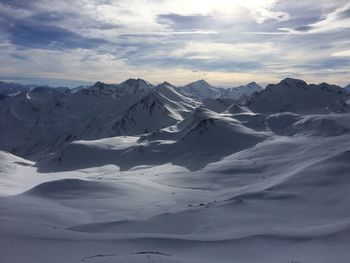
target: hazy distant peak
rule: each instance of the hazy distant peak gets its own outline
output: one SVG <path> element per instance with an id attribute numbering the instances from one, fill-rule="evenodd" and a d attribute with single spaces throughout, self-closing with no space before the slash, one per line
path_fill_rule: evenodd
<path id="1" fill-rule="evenodd" d="M 201 79 L 196 81 L 195 81 L 191 83 L 187 84 L 187 86 L 199 85 L 199 86 L 203 87 L 207 86 L 205 87 L 214 87 L 206 81 L 207 80 Z"/>

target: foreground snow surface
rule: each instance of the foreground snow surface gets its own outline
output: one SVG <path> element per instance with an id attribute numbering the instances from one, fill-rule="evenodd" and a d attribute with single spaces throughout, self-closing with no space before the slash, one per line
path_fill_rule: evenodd
<path id="1" fill-rule="evenodd" d="M 346 131 L 329 136 L 327 129 L 322 129 L 317 133 L 298 133 L 286 136 L 281 128 L 280 135 L 274 135 L 249 148 L 221 158 L 199 169 L 190 170 L 183 166 L 167 163 L 148 165 L 135 165 L 131 168 L 123 170 L 116 164 L 90 166 L 84 167 L 84 159 L 77 159 L 81 164 L 79 169 L 66 169 L 62 166 L 62 171 L 39 172 L 32 162 L 17 157 L 5 152 L 0 153 L 0 254 L 2 263 L 31 262 L 39 263 L 86 262 L 94 263 L 137 262 L 235 262 L 298 263 L 348 263 L 350 256 L 350 134 Z M 96 158 L 102 158 L 100 149 L 117 151 L 123 148 L 123 143 L 115 144 L 115 138 L 90 142 L 79 141 L 74 143 L 96 154 Z M 123 138 L 125 147 L 135 143 L 136 138 Z M 307 125 L 305 131 L 310 131 L 313 126 Z M 294 127 L 297 133 L 301 124 Z"/>

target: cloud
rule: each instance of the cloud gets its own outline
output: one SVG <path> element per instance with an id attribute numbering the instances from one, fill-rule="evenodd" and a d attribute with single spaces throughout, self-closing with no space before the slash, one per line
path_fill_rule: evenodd
<path id="1" fill-rule="evenodd" d="M 301 32 L 306 32 L 311 31 L 314 27 L 311 25 L 307 25 L 305 26 L 301 26 L 294 29 L 295 30 Z"/>
<path id="2" fill-rule="evenodd" d="M 319 33 L 323 33 L 331 31 L 339 31 L 347 29 L 350 29 L 350 3 L 331 11 L 333 12 L 328 13 L 317 22 L 306 25 L 301 26 L 294 28 L 284 28 L 288 33 L 293 34 Z"/>
<path id="3" fill-rule="evenodd" d="M 158 23 L 163 24 L 177 30 L 192 29 L 209 29 L 213 26 L 212 25 L 216 23 L 215 18 L 214 16 L 206 15 L 183 15 L 171 13 L 172 14 L 164 14 L 158 15 L 157 20 Z"/>
<path id="4" fill-rule="evenodd" d="M 68 30 L 58 27 L 53 26 L 41 25 L 20 22 L 16 22 L 11 24 L 7 31 L 11 34 L 10 41 L 14 44 L 21 47 L 30 48 L 57 49 L 66 48 L 70 49 L 79 48 L 88 48 L 86 49 L 97 47 L 107 43 L 105 40 L 97 38 L 86 38 Z"/>
<path id="5" fill-rule="evenodd" d="M 167 79 L 175 82 L 179 79 L 188 80 L 204 75 L 211 80 L 224 83 L 257 80 L 277 79 L 287 76 L 301 76 L 317 79 L 322 77 L 332 80 L 344 81 L 340 74 L 349 73 L 348 55 L 349 39 L 349 4 L 347 0 L 339 0 L 331 2 L 327 0 L 307 0 L 297 3 L 293 0 L 247 0 L 243 1 L 227 0 L 135 0 L 131 2 L 127 0 L 30 0 L 26 1 L 12 0 L 2 0 L 0 4 L 0 53 L 2 64 L 0 75 L 36 77 L 90 81 L 98 79 L 113 82 L 129 77 L 145 77 L 156 82 Z"/>
<path id="6" fill-rule="evenodd" d="M 349 50 L 345 50 L 337 52 L 332 54 L 332 56 L 339 57 L 350 57 L 350 48 Z"/>
<path id="7" fill-rule="evenodd" d="M 261 8 L 259 9 L 255 9 L 251 11 L 257 22 L 257 23 L 261 24 L 269 20 L 276 20 L 280 22 L 281 21 L 286 21 L 290 19 L 290 15 L 289 14 L 285 12 L 275 11 L 270 10 L 270 9 Z"/>

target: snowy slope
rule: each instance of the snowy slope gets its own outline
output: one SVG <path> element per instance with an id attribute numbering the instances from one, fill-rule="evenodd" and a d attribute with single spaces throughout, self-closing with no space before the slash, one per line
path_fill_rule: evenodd
<path id="1" fill-rule="evenodd" d="M 112 131 L 117 135 L 136 135 L 146 133 L 162 128 L 173 125 L 182 119 L 181 115 L 176 112 L 168 103 L 167 99 L 161 96 L 156 92 L 150 94 L 142 99 L 125 112 L 115 123 L 112 128 Z"/>
<path id="2" fill-rule="evenodd" d="M 105 166 L 84 170 L 85 178 L 54 180 L 40 184 L 21 194 L 0 199 L 0 234 L 2 261 L 7 262 L 25 262 L 29 258 L 39 262 L 108 262 L 177 262 L 187 263 L 195 261 L 206 262 L 232 262 L 232 258 L 239 262 L 267 263 L 296 262 L 326 263 L 330 262 L 347 263 L 349 255 L 348 249 L 350 226 L 349 193 L 350 181 L 348 177 L 350 148 L 343 143 L 349 140 L 349 134 L 328 137 L 278 136 L 228 156 L 199 170 L 191 172 L 180 167 L 167 164 L 159 166 L 140 166 L 136 169 L 120 172 L 117 167 Z M 97 148 L 117 151 L 121 142 L 111 143 L 107 140 L 91 142 Z M 216 115 L 203 109 L 194 114 L 207 117 Z M 97 151 L 87 162 L 101 157 Z M 12 245 L 21 248 L 12 253 Z M 78 158 L 83 151 L 75 153 Z M 134 144 L 132 140 L 124 143 Z M 41 174 L 49 177 L 53 174 Z"/>
<path id="3" fill-rule="evenodd" d="M 338 136 L 350 133 L 350 115 L 348 114 L 313 115 L 304 115 L 289 113 L 280 113 L 271 115 L 265 120 L 268 124 L 270 129 L 275 133 L 279 135 L 290 136 L 300 135 L 313 136 L 323 137 L 332 136 Z"/>
<path id="4" fill-rule="evenodd" d="M 267 86 L 265 90 L 254 94 L 247 104 L 250 109 L 255 112 L 264 113 L 290 112 L 309 113 L 321 113 L 328 112 L 328 107 L 335 103 L 343 101 L 344 102 L 348 99 L 346 91 L 338 86 L 322 83 L 318 85 L 310 84 L 309 86 L 305 81 L 287 78 L 276 84 L 271 84 Z"/>
<path id="5" fill-rule="evenodd" d="M 200 104 L 199 102 L 183 95 L 179 93 L 175 86 L 172 85 L 167 82 L 164 82 L 154 88 L 154 91 L 166 98 L 173 103 L 173 107 L 177 106 L 179 110 L 183 110 L 186 111 L 191 110 L 196 106 Z"/>

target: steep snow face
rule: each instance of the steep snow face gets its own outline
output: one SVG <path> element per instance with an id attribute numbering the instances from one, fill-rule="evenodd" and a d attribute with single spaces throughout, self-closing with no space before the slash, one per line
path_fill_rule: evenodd
<path id="1" fill-rule="evenodd" d="M 204 80 L 200 80 L 195 82 L 194 82 L 187 85 L 179 88 L 179 91 L 183 94 L 187 96 L 193 97 L 201 99 L 212 98 L 216 98 L 220 97 L 221 91 L 220 93 L 220 89 L 217 88 L 212 86 L 207 82 Z"/>
<path id="2" fill-rule="evenodd" d="M 170 101 L 172 101 L 175 108 L 175 104 L 179 104 L 183 110 L 184 108 L 187 112 L 187 110 L 191 110 L 196 106 L 200 104 L 199 102 L 191 98 L 189 98 L 185 96 L 179 92 L 178 91 L 175 86 L 171 85 L 170 83 L 164 82 L 154 88 L 154 91 L 166 98 Z"/>
<path id="3" fill-rule="evenodd" d="M 178 93 L 172 85 L 168 83 L 164 83 L 154 88 L 151 93 L 150 93 L 132 106 L 116 121 L 112 128 L 112 133 L 115 135 L 139 135 L 147 133 L 173 125 L 180 121 L 192 111 L 199 103 Z"/>
<path id="4" fill-rule="evenodd" d="M 262 91 L 263 89 L 262 87 L 255 82 L 252 82 L 244 86 L 240 86 L 233 88 L 222 89 L 221 92 L 221 96 L 219 97 L 223 98 L 234 99 L 238 101 L 241 101 L 249 99 L 253 93 Z"/>
<path id="5" fill-rule="evenodd" d="M 262 113 L 292 112 L 303 113 L 324 113 L 328 111 L 327 108 L 338 101 L 346 101 L 348 97 L 345 90 L 337 86 L 324 83 L 317 85 L 312 84 L 308 85 L 305 81 L 288 78 L 283 80 L 278 84 L 271 84 L 266 87 L 266 89 L 258 93 L 253 94 L 252 98 L 248 101 L 247 105 L 252 111 Z"/>
<path id="6" fill-rule="evenodd" d="M 118 135 L 138 135 L 151 132 L 155 130 L 173 125 L 182 119 L 181 115 L 177 111 L 171 107 L 171 103 L 166 98 L 159 95 L 158 93 L 154 92 L 142 99 L 125 112 L 121 118 L 116 121 L 112 128 L 113 134 Z"/>

